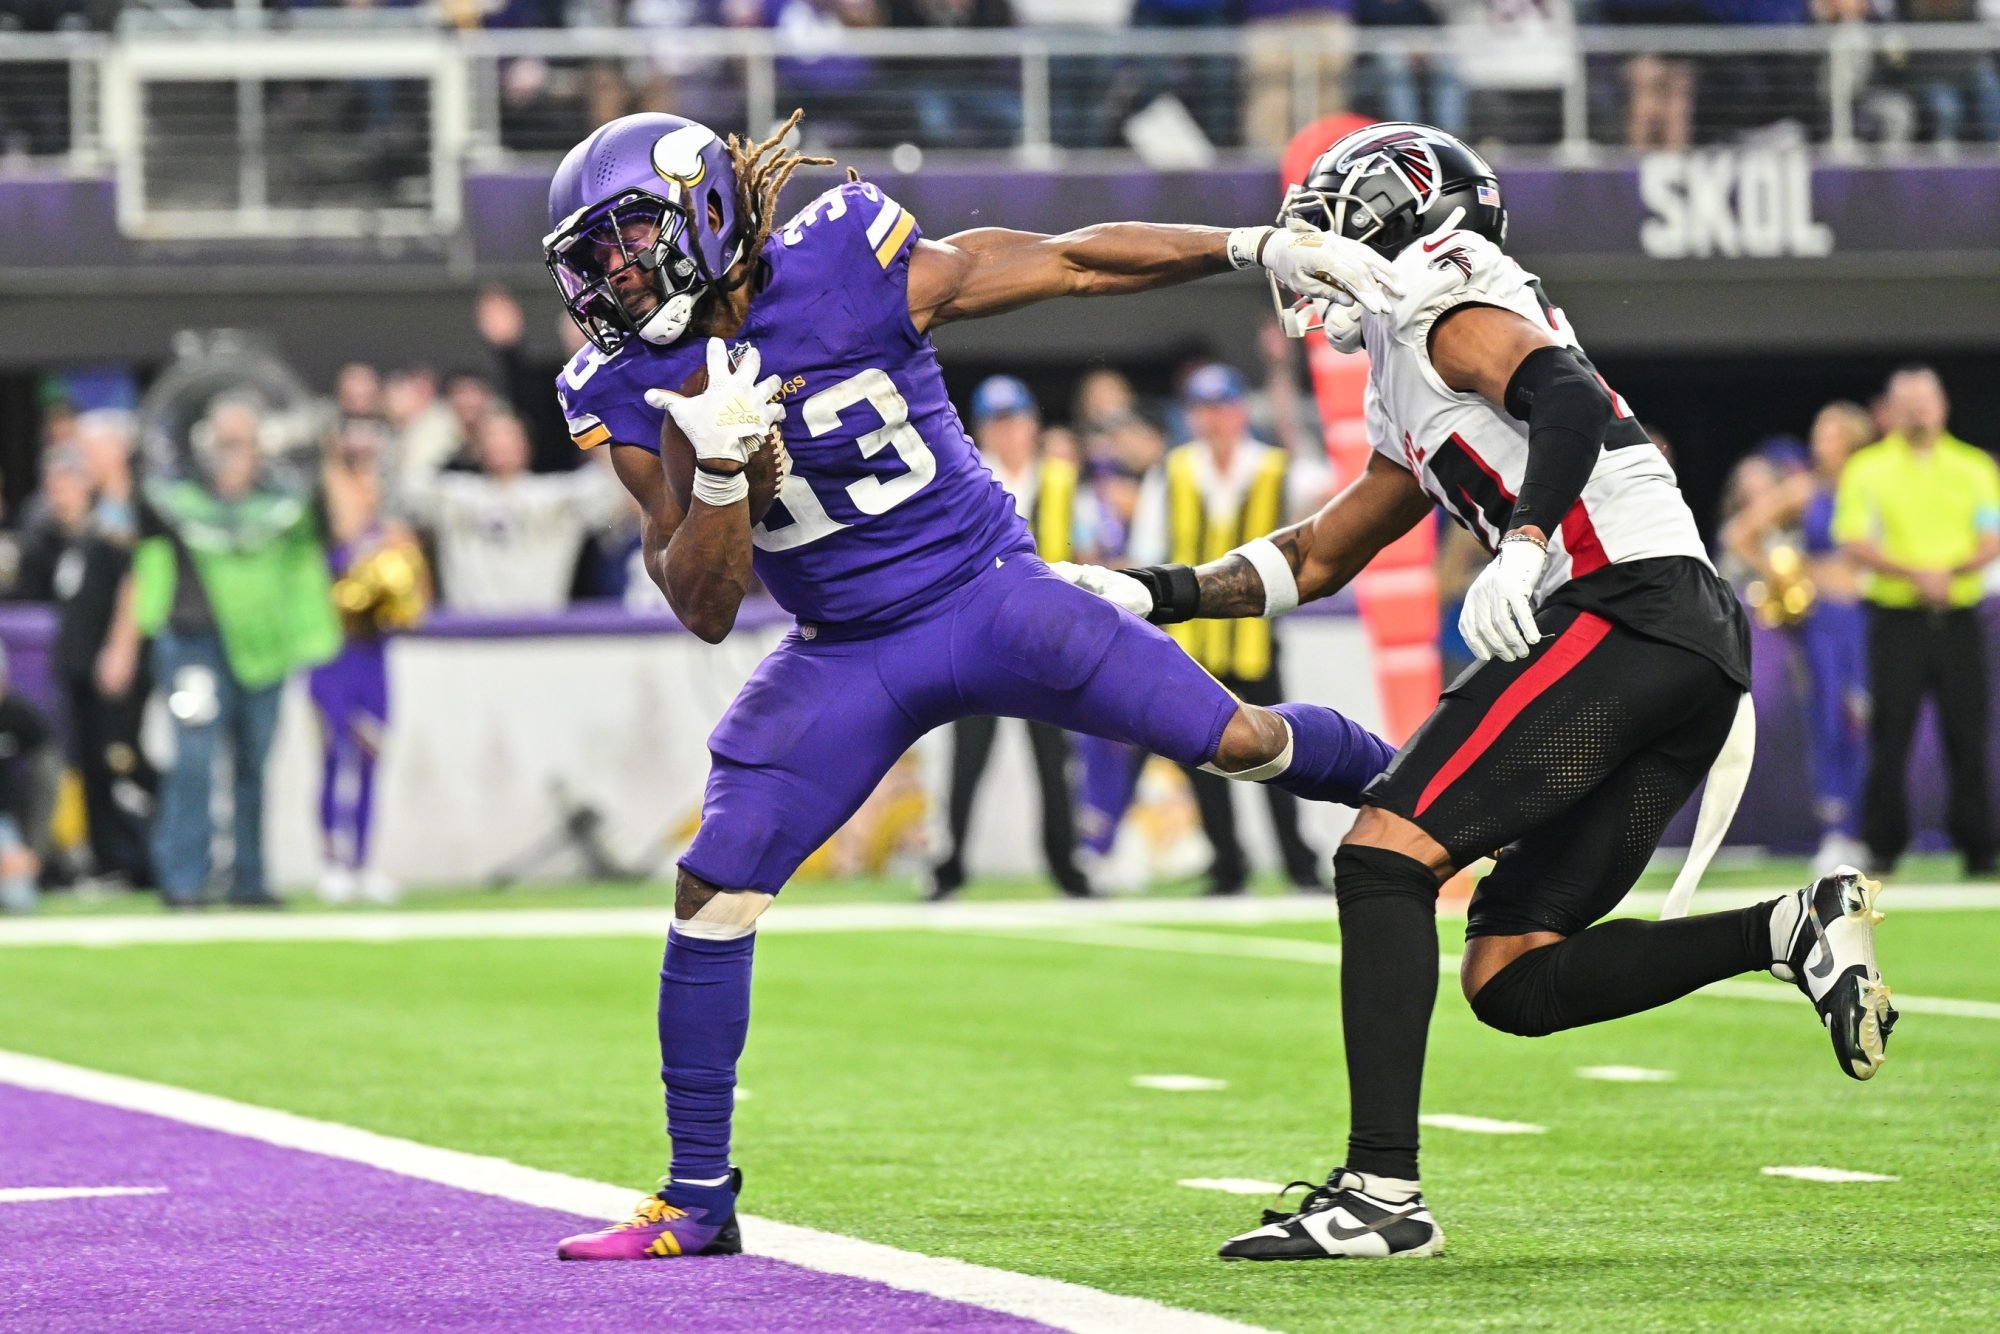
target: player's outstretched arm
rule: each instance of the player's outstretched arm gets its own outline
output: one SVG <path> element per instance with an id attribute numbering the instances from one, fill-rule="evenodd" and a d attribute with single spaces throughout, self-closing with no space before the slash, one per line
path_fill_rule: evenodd
<path id="1" fill-rule="evenodd" d="M 996 314 L 1055 297 L 1121 295 L 1172 285 L 1231 270 L 1263 266 L 1293 290 L 1313 298 L 1358 302 L 1379 311 L 1399 289 L 1391 267 L 1370 249 L 1346 238 L 1305 228 L 1251 227 L 1232 229 L 1116 221 L 1053 236 L 988 227 L 959 233 L 939 242 L 923 239 L 912 250 L 908 284 L 910 317 L 920 331 L 947 322 Z"/>
<path id="2" fill-rule="evenodd" d="M 1331 595 L 1352 580 L 1380 550 L 1413 528 L 1430 510 L 1430 501 L 1409 473 L 1380 454 L 1372 454 L 1365 473 L 1309 518 L 1242 546 L 1203 566 L 1165 565 L 1119 571 L 1063 564 L 1054 567 L 1066 578 L 1160 625 L 1193 619 L 1275 616 L 1303 602 Z"/>

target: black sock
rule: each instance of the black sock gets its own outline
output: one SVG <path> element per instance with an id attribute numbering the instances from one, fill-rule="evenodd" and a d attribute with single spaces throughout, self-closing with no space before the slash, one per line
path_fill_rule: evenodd
<path id="1" fill-rule="evenodd" d="M 1471 1003 L 1476 1016 L 1493 1027 L 1525 1036 L 1537 1036 L 1626 1016 L 1663 1005 L 1717 981 L 1770 966 L 1769 926 L 1771 902 L 1740 910 L 1666 921 L 1621 919 L 1600 923 L 1562 941 L 1524 953 L 1487 981 Z"/>
<path id="2" fill-rule="evenodd" d="M 1418 1116 L 1427 1034 L 1438 986 L 1437 879 L 1423 863 L 1395 852 L 1352 845 L 1340 848 L 1333 862 L 1342 941 L 1341 1003 L 1351 1108 L 1348 1169 L 1412 1181 L 1417 1180 Z"/>

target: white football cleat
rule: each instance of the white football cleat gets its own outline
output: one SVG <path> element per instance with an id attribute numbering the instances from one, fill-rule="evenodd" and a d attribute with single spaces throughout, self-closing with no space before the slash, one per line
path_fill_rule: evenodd
<path id="1" fill-rule="evenodd" d="M 1770 924 L 1775 961 L 1770 970 L 1778 979 L 1794 982 L 1813 1003 L 1829 1033 L 1842 1071 L 1859 1080 L 1871 1079 L 1885 1059 L 1886 1042 L 1898 1017 L 1876 963 L 1873 932 L 1884 916 L 1874 906 L 1883 886 L 1851 866 L 1842 866 L 1777 903 Z"/>
<path id="2" fill-rule="evenodd" d="M 1312 1187 L 1296 1212 L 1265 1210 L 1263 1227 L 1230 1239 L 1218 1251 L 1225 1260 L 1304 1260 L 1334 1258 L 1428 1257 L 1443 1254 L 1444 1236 L 1417 1193 L 1402 1201 L 1388 1201 L 1366 1193 L 1362 1174 L 1342 1168 L 1334 1170 L 1324 1186 Z M 1287 1190 L 1311 1183 L 1295 1181 Z"/>

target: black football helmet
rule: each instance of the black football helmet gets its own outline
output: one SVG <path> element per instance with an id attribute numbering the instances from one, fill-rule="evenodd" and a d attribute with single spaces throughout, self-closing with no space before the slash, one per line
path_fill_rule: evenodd
<path id="1" fill-rule="evenodd" d="M 1305 182 L 1290 186 L 1280 209 L 1279 226 L 1294 218 L 1363 243 L 1391 261 L 1418 238 L 1443 229 L 1454 213 L 1463 210 L 1456 226 L 1479 234 L 1504 248 L 1508 222 L 1497 177 L 1484 159 L 1457 138 L 1435 127 L 1409 122 L 1383 122 L 1352 132 L 1336 142 L 1314 162 Z"/>

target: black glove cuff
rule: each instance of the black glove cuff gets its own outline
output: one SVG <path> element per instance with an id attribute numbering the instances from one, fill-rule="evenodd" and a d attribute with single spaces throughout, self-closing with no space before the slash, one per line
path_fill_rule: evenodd
<path id="1" fill-rule="evenodd" d="M 1196 618 L 1199 606 L 1199 587 L 1195 570 L 1184 563 L 1128 569 L 1123 572 L 1144 584 L 1153 597 L 1154 609 L 1147 619 L 1154 624 L 1173 624 Z"/>

